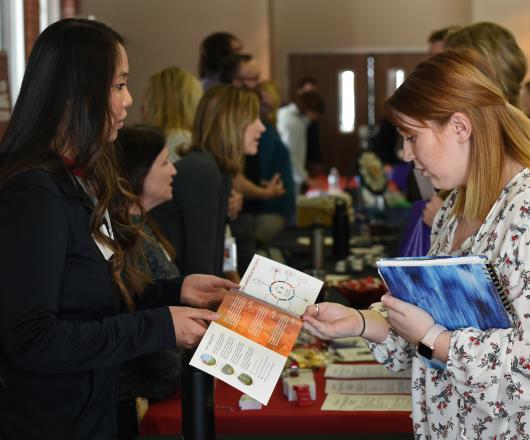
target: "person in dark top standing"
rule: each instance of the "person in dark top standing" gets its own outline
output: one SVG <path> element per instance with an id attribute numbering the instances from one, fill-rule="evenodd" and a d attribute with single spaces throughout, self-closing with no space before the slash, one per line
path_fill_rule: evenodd
<path id="1" fill-rule="evenodd" d="M 152 126 L 137 124 L 120 130 L 118 136 L 121 162 L 126 176 L 134 193 L 139 199 L 139 205 L 131 205 L 130 212 L 132 222 L 140 226 L 144 235 L 142 239 L 142 254 L 139 264 L 154 279 L 171 279 L 180 276 L 180 271 L 176 263 L 175 250 L 150 216 L 149 211 L 160 204 L 172 199 L 172 182 L 176 172 L 174 165 L 170 161 L 170 151 L 162 131 Z M 149 403 L 166 398 L 174 394 L 180 387 L 184 350 L 180 347 L 147 354 L 131 360 L 120 366 L 116 384 L 116 396 L 118 400 L 118 428 L 119 440 L 133 439 L 138 435 L 138 415 L 136 410 L 138 398 L 146 399 Z"/>
<path id="2" fill-rule="evenodd" d="M 154 281 L 136 265 L 140 242 L 139 227 L 130 221 L 129 208 L 139 202 L 117 168 L 115 140 L 132 102 L 127 86 L 129 66 L 122 37 L 104 24 L 92 20 L 66 19 L 50 25 L 37 39 L 30 56 L 18 99 L 5 135 L 0 145 L 0 268 L 0 439 L 7 440 L 61 439 L 110 440 L 116 438 L 115 402 L 113 395 L 116 366 L 134 357 L 180 345 L 190 347 L 198 343 L 205 331 L 204 321 L 215 319 L 217 315 L 210 311 L 177 306 L 180 302 L 203 307 L 211 306 L 222 299 L 225 290 L 236 286 L 232 283 L 212 276 L 197 275 L 160 282 Z"/>

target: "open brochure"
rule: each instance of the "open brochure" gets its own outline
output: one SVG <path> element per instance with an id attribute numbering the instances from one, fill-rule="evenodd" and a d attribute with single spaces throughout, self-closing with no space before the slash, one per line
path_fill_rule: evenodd
<path id="1" fill-rule="evenodd" d="M 323 282 L 306 274 L 261 256 L 255 254 L 241 281 L 241 291 L 229 291 L 218 309 L 220 319 L 211 323 L 189 364 L 206 372 L 229 384 L 263 404 L 267 404 L 283 369 L 288 356 L 302 327 L 301 315 L 309 304 L 313 304 L 322 288 Z"/>

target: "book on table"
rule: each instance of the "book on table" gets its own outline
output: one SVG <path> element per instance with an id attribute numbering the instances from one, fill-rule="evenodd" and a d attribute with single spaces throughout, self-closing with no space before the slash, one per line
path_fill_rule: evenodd
<path id="1" fill-rule="evenodd" d="M 210 323 L 189 364 L 227 383 L 265 405 L 267 404 L 284 367 L 285 363 L 302 327 L 301 315 L 309 304 L 313 304 L 322 288 L 323 282 L 304 273 L 259 255 L 255 254 L 241 281 L 239 291 L 232 290 L 227 293 L 217 312 L 221 316 L 218 320 Z"/>
<path id="2" fill-rule="evenodd" d="M 512 326 L 509 315 L 511 311 L 510 303 L 494 269 L 484 256 L 449 257 L 418 257 L 381 259 L 377 262 L 378 270 L 391 294 L 402 300 L 416 305 L 431 314 L 435 322 L 451 330 L 470 327 L 484 330 L 494 328 L 508 328 Z"/>

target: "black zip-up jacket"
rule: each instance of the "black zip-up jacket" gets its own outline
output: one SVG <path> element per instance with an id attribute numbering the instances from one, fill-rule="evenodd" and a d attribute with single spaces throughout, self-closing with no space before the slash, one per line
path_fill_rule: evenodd
<path id="1" fill-rule="evenodd" d="M 0 190 L 0 440 L 67 439 L 103 440 L 116 438 L 116 427 L 113 385 L 116 365 L 143 354 L 174 347 L 176 343 L 170 312 L 166 304 L 178 304 L 182 278 L 151 285 L 138 303 L 141 312 L 125 313 L 112 279 L 110 265 L 100 251 L 89 230 L 89 220 L 93 208 L 89 198 L 67 170 L 54 175 L 35 171 L 19 174 Z"/>

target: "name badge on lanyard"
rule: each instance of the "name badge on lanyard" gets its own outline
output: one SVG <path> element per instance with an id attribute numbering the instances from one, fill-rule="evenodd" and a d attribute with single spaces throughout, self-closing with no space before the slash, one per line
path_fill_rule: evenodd
<path id="1" fill-rule="evenodd" d="M 110 217 L 108 210 L 105 210 L 104 217 L 104 223 L 100 227 L 101 233 L 110 239 L 114 241 L 114 237 Z M 93 239 L 102 254 L 107 261 L 111 258 L 114 254 L 113 250 L 105 243 L 100 241 L 92 234 Z M 97 199 L 87 189 L 83 181 L 79 176 L 74 176 L 79 183 L 85 192 L 91 199 L 95 207 L 97 204 Z"/>
<path id="2" fill-rule="evenodd" d="M 108 261 L 112 257 L 114 253 L 110 247 L 105 243 L 97 240 L 93 234 L 93 238 L 100 251 L 103 255 L 106 260 Z M 100 231 L 106 236 L 111 239 L 113 239 L 112 227 L 108 228 L 106 224 L 102 224 L 100 228 Z"/>

